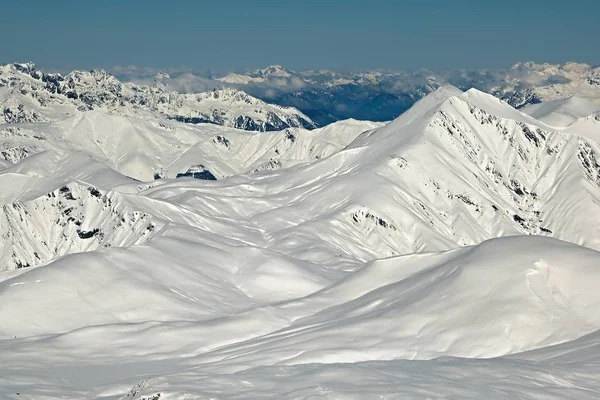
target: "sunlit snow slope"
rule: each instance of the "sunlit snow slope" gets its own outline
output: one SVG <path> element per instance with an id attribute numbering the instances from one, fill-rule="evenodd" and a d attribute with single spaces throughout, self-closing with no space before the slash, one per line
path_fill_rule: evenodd
<path id="1" fill-rule="evenodd" d="M 600 219 L 600 146 L 589 132 L 578 133 L 575 125 L 555 128 L 482 92 L 443 86 L 388 125 L 350 120 L 311 131 L 296 127 L 274 132 L 249 132 L 207 124 L 193 125 L 166 119 L 118 115 L 100 110 L 84 111 L 58 120 L 18 122 L 0 126 L 4 160 L 0 161 L 0 383 L 0 398 L 136 399 L 313 399 L 450 398 L 597 399 L 600 395 Z"/>

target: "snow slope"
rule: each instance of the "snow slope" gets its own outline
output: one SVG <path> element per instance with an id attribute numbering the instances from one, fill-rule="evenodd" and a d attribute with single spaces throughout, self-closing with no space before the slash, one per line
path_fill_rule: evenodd
<path id="1" fill-rule="evenodd" d="M 554 128 L 485 93 L 442 86 L 388 125 L 348 120 L 319 129 L 290 128 L 276 132 L 249 132 L 213 125 L 192 125 L 170 120 L 110 114 L 100 110 L 80 112 L 66 119 L 2 125 L 2 142 L 12 164 L 0 163 L 1 204 L 0 232 L 0 398 L 194 399 L 420 398 L 568 398 L 595 399 L 599 396 L 600 336 L 600 236 L 598 231 L 600 195 L 600 145 L 574 127 Z M 217 180 L 175 178 L 180 175 L 207 177 L 209 172 Z"/>
<path id="2" fill-rule="evenodd" d="M 577 120 L 583 118 L 600 111 L 600 105 L 585 99 L 574 97 L 563 99 L 559 99 L 537 104 L 532 104 L 524 107 L 521 111 L 551 126 L 562 127 L 568 126 Z"/>
<path id="3" fill-rule="evenodd" d="M 146 212 L 131 208 L 118 192 L 135 193 L 148 186 L 134 183 L 134 179 L 152 182 L 157 177 L 175 178 L 195 170 L 206 171 L 212 179 L 244 173 L 251 174 L 293 166 L 328 156 L 338 151 L 362 132 L 382 125 L 358 121 L 341 121 L 327 127 L 310 131 L 300 128 L 277 132 L 246 132 L 207 124 L 191 126 L 177 122 L 144 120 L 131 117 L 111 115 L 98 111 L 88 111 L 56 123 L 24 124 L 11 125 L 6 131 L 5 146 L 13 146 L 2 153 L 13 155 L 8 160 L 21 162 L 7 166 L 0 180 L 6 188 L 0 196 L 3 210 L 0 214 L 0 230 L 6 244 L 0 251 L 0 271 L 38 264 L 62 255 L 95 249 L 99 246 L 124 246 L 142 241 L 151 236 L 156 225 Z"/>
<path id="4" fill-rule="evenodd" d="M 152 125 L 152 121 L 140 121 L 93 112 L 44 128 L 48 132 L 55 130 L 54 144 L 84 152 L 127 175 L 144 180 L 152 180 L 155 175 L 171 177 L 191 171 L 208 171 L 217 178 L 236 175 L 234 179 L 212 184 L 203 183 L 155 182 L 149 195 L 186 202 L 208 214 L 221 213 L 229 218 L 244 219 L 269 235 L 272 248 L 311 261 L 335 262 L 336 257 L 365 260 L 419 251 L 440 250 L 477 243 L 490 238 L 510 234 L 536 234 L 549 235 L 593 248 L 600 248 L 595 215 L 599 193 L 598 144 L 585 137 L 554 130 L 491 96 L 475 90 L 460 94 L 453 88 L 442 88 L 419 103 L 410 111 L 384 127 L 351 121 L 315 131 L 246 134 L 212 126 L 197 130 L 187 125 Z M 248 199 L 264 196 L 256 207 L 249 205 Z M 294 215 L 291 219 L 287 209 L 291 206 Z M 315 252 L 314 243 L 319 243 L 319 252 Z M 337 139 L 332 131 L 341 132 Z"/>
<path id="5" fill-rule="evenodd" d="M 175 177 L 179 173 L 185 173 L 192 165 L 204 164 L 217 178 L 268 168 L 269 163 L 276 167 L 328 156 L 339 150 L 362 132 L 383 124 L 351 120 L 338 122 L 327 127 L 311 131 L 303 128 L 291 128 L 275 132 L 250 132 L 208 124 L 188 124 L 157 118 L 141 118 L 134 116 L 118 115 L 99 110 L 81 112 L 56 122 L 8 124 L 0 124 L 0 157 L 11 162 L 15 162 L 44 150 L 63 152 L 75 150 L 86 153 L 124 174 L 139 180 L 147 181 L 159 177 Z"/>
<path id="6" fill-rule="evenodd" d="M 564 349 L 574 353 L 598 341 L 600 320 L 597 289 L 600 253 L 549 238 L 517 237 L 492 240 L 477 246 L 448 252 L 411 255 L 368 263 L 329 285 L 307 269 L 293 278 L 296 298 L 279 303 L 280 284 L 289 285 L 291 276 L 268 273 L 269 279 L 260 281 L 261 293 L 274 293 L 270 300 L 255 298 L 242 290 L 256 274 L 240 277 L 235 260 L 243 261 L 246 248 L 219 243 L 219 249 L 207 245 L 197 236 L 183 240 L 168 236 L 156 239 L 151 248 L 112 249 L 64 258 L 45 266 L 2 275 L 0 315 L 12 324 L 2 327 L 0 393 L 7 398 L 72 398 L 133 399 L 242 398 L 307 398 L 399 396 L 418 399 L 425 393 L 433 397 L 488 398 L 595 398 L 600 387 L 594 367 L 598 362 L 597 352 L 587 354 L 586 362 L 573 362 Z"/>

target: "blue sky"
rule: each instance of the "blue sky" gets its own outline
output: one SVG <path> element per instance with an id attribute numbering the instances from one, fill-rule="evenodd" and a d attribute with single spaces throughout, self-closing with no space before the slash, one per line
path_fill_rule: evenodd
<path id="1" fill-rule="evenodd" d="M 193 69 L 229 70 L 260 67 L 276 63 L 295 69 L 322 68 L 362 69 L 379 68 L 505 68 L 518 61 L 561 62 L 572 60 L 600 64 L 600 0 L 519 0 L 446 0 L 403 1 L 399 0 L 339 1 L 334 0 L 276 1 L 269 0 L 125 1 L 48 1 L 7 1 L 1 8 L 3 18 L 0 27 L 0 63 L 31 60 L 43 67 L 105 67 L 132 65 L 161 68 L 186 66 Z"/>

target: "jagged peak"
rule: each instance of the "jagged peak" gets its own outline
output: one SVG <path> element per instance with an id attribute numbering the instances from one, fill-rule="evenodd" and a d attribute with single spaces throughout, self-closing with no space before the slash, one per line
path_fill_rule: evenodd
<path id="1" fill-rule="evenodd" d="M 17 74 L 21 73 L 32 77 L 36 79 L 41 79 L 44 75 L 44 73 L 38 69 L 36 65 L 32 62 L 26 62 L 24 63 L 9 63 L 0 65 L 0 72 L 4 71 L 6 73 L 13 74 Z"/>
<path id="2" fill-rule="evenodd" d="M 90 70 L 75 70 L 66 75 L 67 78 L 72 78 L 84 81 L 90 78 L 97 82 L 106 81 L 117 82 L 122 85 L 122 83 L 114 76 L 105 70 L 103 69 L 92 69 Z"/>
<path id="3" fill-rule="evenodd" d="M 33 71 L 37 70 L 37 69 L 36 65 L 32 62 L 30 61 L 31 62 L 21 63 L 14 63 L 13 66 L 20 71 L 29 73 Z"/>

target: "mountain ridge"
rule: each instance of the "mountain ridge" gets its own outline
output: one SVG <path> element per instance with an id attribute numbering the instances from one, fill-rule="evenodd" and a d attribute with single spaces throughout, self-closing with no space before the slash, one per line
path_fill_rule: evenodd
<path id="1" fill-rule="evenodd" d="M 543 386 L 548 398 L 593 398 L 600 387 L 596 369 L 600 327 L 600 298 L 596 289 L 600 262 L 600 143 L 594 139 L 595 113 L 563 127 L 553 127 L 483 91 L 442 86 L 416 102 L 411 109 L 388 123 L 348 120 L 310 130 L 296 127 L 270 132 L 251 132 L 214 124 L 186 124 L 158 114 L 120 114 L 100 108 L 77 110 L 64 118 L 0 124 L 0 151 L 6 160 L 0 160 L 0 283 L 0 361 L 0 395 L 118 399 L 255 398 L 258 391 L 268 398 L 347 397 L 470 397 L 507 397 L 537 398 Z M 456 385 L 456 377 L 475 380 L 477 384 Z M 234 102 L 249 100 L 231 91 Z M 369 378 L 368 385 L 349 385 Z"/>
<path id="2" fill-rule="evenodd" d="M 0 103 L 3 107 L 0 122 L 7 123 L 49 121 L 50 114 L 54 117 L 58 114 L 65 116 L 72 115 L 79 111 L 90 110 L 98 108 L 123 114 L 144 116 L 154 114 L 191 123 L 213 123 L 242 129 L 262 131 L 280 130 L 289 127 L 315 128 L 315 124 L 307 116 L 292 108 L 270 105 L 245 93 L 231 89 L 215 89 L 210 92 L 194 95 L 179 94 L 159 85 L 153 87 L 122 83 L 113 76 L 104 70 L 74 71 L 64 76 L 57 74 L 45 74 L 36 68 L 32 62 L 25 64 L 7 64 L 0 66 Z"/>

